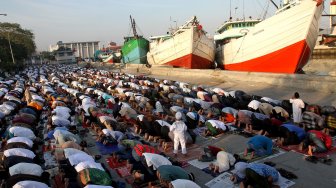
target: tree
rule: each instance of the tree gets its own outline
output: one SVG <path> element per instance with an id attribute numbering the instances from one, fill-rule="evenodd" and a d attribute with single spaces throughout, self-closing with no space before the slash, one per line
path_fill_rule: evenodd
<path id="1" fill-rule="evenodd" d="M 20 24 L 14 23 L 1 23 L 0 21 L 0 53 L 1 63 L 0 68 L 8 68 L 10 62 L 12 62 L 11 51 L 10 53 L 9 39 L 10 41 L 15 61 L 17 65 L 10 65 L 10 67 L 12 67 L 16 68 L 21 65 L 18 64 L 23 64 L 23 61 L 28 58 L 31 54 L 35 52 L 36 48 L 36 46 L 34 40 L 34 34 L 29 30 L 21 28 Z"/>
<path id="2" fill-rule="evenodd" d="M 53 53 L 51 52 L 46 51 L 42 51 L 41 54 L 42 58 L 46 60 L 55 60 L 55 57 Z"/>

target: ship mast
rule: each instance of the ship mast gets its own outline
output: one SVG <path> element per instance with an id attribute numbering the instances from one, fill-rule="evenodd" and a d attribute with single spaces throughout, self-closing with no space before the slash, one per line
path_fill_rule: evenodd
<path id="1" fill-rule="evenodd" d="M 272 0 L 268 0 L 277 8 L 275 9 L 279 9 L 278 5 Z"/>
<path id="2" fill-rule="evenodd" d="M 136 30 L 136 25 L 135 21 L 131 16 L 130 14 L 131 25 L 133 32 L 134 37 L 137 38 L 139 37 Z"/>

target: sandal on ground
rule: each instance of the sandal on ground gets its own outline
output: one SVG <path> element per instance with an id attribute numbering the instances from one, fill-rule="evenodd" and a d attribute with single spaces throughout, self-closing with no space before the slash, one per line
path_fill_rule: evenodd
<path id="1" fill-rule="evenodd" d="M 267 161 L 263 163 L 267 165 L 268 165 L 272 167 L 276 166 L 276 164 L 270 161 Z"/>
<path id="2" fill-rule="evenodd" d="M 316 156 L 309 156 L 305 157 L 305 160 L 311 162 L 315 164 L 317 163 L 318 159 Z"/>
<path id="3" fill-rule="evenodd" d="M 293 173 L 282 168 L 279 168 L 277 169 L 278 171 L 281 175 L 282 176 L 286 178 L 291 180 L 292 179 L 297 179 L 298 177 Z"/>
<path id="4" fill-rule="evenodd" d="M 328 158 L 320 158 L 319 161 L 320 162 L 324 164 L 331 165 L 332 163 L 332 159 Z"/>

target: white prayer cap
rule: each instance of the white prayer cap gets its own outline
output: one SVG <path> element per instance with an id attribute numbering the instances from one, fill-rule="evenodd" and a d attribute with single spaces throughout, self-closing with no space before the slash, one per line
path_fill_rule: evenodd
<path id="1" fill-rule="evenodd" d="M 178 121 L 179 120 L 183 117 L 182 116 L 181 112 L 177 112 L 175 115 L 175 117 Z"/>

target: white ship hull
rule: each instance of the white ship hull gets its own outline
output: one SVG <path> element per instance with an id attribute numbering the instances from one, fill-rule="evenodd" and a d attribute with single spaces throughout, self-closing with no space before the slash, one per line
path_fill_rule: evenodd
<path id="1" fill-rule="evenodd" d="M 263 72 L 286 73 L 294 73 L 302 69 L 302 67 L 306 65 L 312 53 L 318 36 L 319 28 L 319 22 L 323 8 L 323 0 L 301 0 L 299 4 L 275 15 L 257 24 L 244 36 L 237 39 L 233 39 L 228 43 L 218 47 L 216 51 L 216 59 L 218 63 L 222 65 L 224 69 L 240 71 Z"/>
<path id="2" fill-rule="evenodd" d="M 212 67 L 215 56 L 215 47 L 213 39 L 208 38 L 202 31 L 198 30 L 196 26 L 184 29 L 182 33 L 178 33 L 166 40 L 158 40 L 150 42 L 150 50 L 147 55 L 147 59 L 149 64 L 156 65 L 168 65 L 172 66 L 188 68 L 197 69 L 204 69 Z"/>

